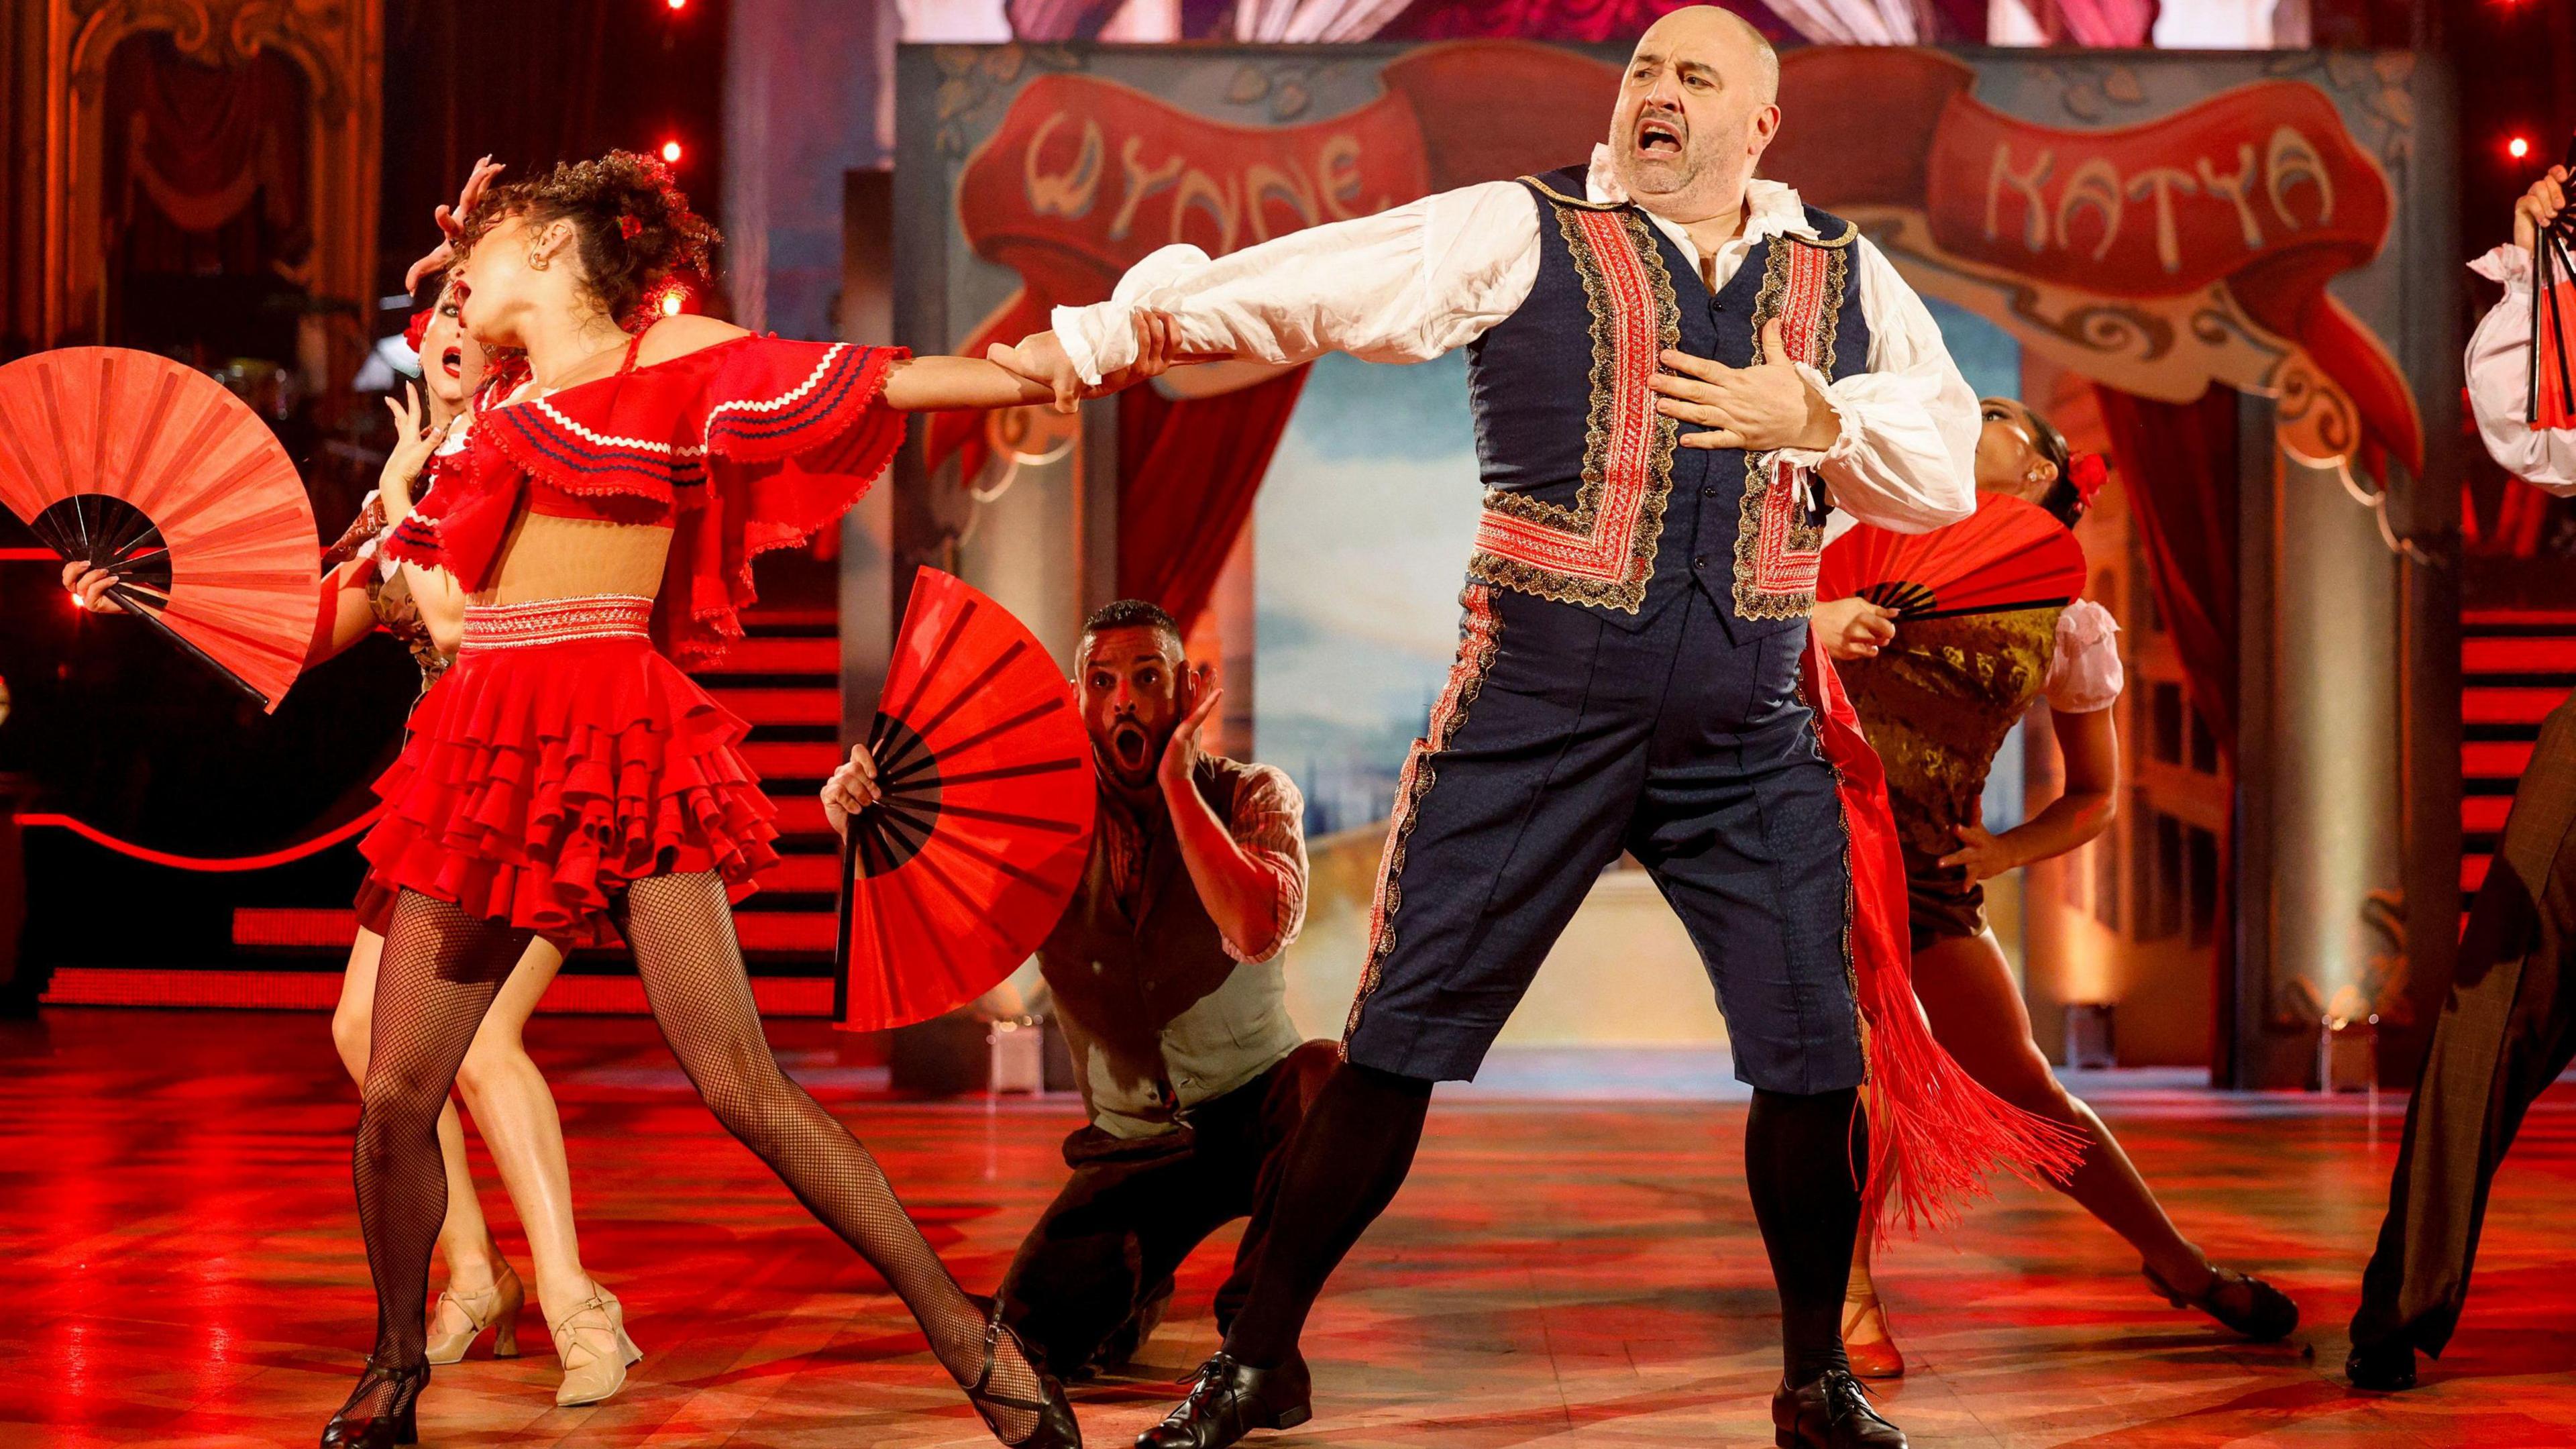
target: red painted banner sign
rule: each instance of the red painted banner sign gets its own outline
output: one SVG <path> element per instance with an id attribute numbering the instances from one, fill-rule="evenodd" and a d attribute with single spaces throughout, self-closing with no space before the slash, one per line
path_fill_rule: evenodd
<path id="1" fill-rule="evenodd" d="M 2268 79 L 2131 127 L 2087 129 L 2049 126 L 1996 111 L 1972 96 L 1977 73 L 1937 51 L 1816 47 L 1783 60 L 1781 133 L 1763 172 L 1789 182 L 1813 205 L 1902 222 L 1921 254 L 1898 253 L 1899 266 L 1943 268 L 1997 282 L 2005 325 L 2041 331 L 2083 323 L 2086 307 L 2216 299 L 2321 372 L 2349 400 L 2361 436 L 2337 446 L 2340 453 L 2376 447 L 2420 468 L 2422 442 L 2415 404 L 2385 345 L 2326 292 L 2337 275 L 2369 263 L 2389 235 L 2392 187 L 2312 84 Z M 1046 309 L 1107 298 L 1119 274 L 1156 248 L 1182 241 L 1219 255 L 1313 224 L 1367 214 L 1455 185 L 1584 163 L 1611 112 L 1618 68 L 1573 52 L 1516 41 L 1431 45 L 1391 61 L 1379 72 L 1385 93 L 1356 109 L 1325 120 L 1258 128 L 1210 120 L 1117 83 L 1079 74 L 1050 74 L 1029 83 L 964 169 L 957 193 L 959 227 L 975 252 L 1022 275 L 1023 293 L 985 322 L 962 350 L 1045 326 Z M 2189 397 L 2208 364 L 2162 318 L 2137 312 L 2143 339 L 2122 363 L 2172 370 L 2172 385 Z M 2073 323 L 2022 314 L 2030 292 L 2072 298 Z M 972 423 L 935 423 L 933 463 L 967 439 Z"/>

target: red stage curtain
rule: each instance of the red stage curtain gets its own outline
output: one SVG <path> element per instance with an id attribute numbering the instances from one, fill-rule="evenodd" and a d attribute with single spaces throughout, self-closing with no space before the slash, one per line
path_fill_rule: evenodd
<path id="1" fill-rule="evenodd" d="M 2237 394 L 2213 385 L 2194 403 L 2170 405 L 2097 385 L 2098 404 L 2145 552 L 2155 602 L 2182 662 L 2188 689 L 2232 770 L 2238 757 L 2239 518 Z M 2236 991 L 2235 918 L 2231 874 L 2235 842 L 2232 829 L 2222 835 L 2212 975 L 2211 1061 L 2214 1085 L 2233 1086 L 2238 1080 L 2233 1048 Z"/>
<path id="2" fill-rule="evenodd" d="M 2154 598 L 2182 662 L 2192 697 L 2231 763 L 2235 756 L 2238 712 L 2238 565 L 2237 394 L 2214 385 L 2197 402 L 2171 405 L 2102 386 L 2095 389 L 2118 471 L 2130 498 L 2146 555 Z"/>
<path id="3" fill-rule="evenodd" d="M 209 67 L 185 59 L 167 34 L 130 37 L 111 55 L 105 87 L 109 211 L 123 270 L 256 276 L 304 261 L 311 239 L 306 223 L 305 89 L 300 74 L 283 56 L 265 51 L 238 68 Z"/>
<path id="4" fill-rule="evenodd" d="M 1120 462 L 1119 591 L 1158 603 L 1186 628 L 1209 599 L 1226 558 L 1250 514 L 1256 493 L 1298 398 L 1308 369 L 1301 367 L 1279 377 L 1216 398 L 1168 400 L 1148 384 L 1119 395 Z"/>

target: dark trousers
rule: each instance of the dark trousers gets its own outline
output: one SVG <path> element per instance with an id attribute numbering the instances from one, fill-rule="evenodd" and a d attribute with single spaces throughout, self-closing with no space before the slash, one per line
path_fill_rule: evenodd
<path id="1" fill-rule="evenodd" d="M 1627 850 L 1646 868 L 1697 946 L 1724 1013 L 1737 1078 L 1764 1090 L 1811 1096 L 1857 1087 L 1865 1074 L 1849 947 L 1849 842 L 1836 781 L 1799 688 L 1806 625 L 1742 639 L 1696 586 L 1632 633 L 1591 612 L 1525 594 L 1470 585 L 1461 651 L 1448 688 L 1405 769 L 1381 874 L 1371 951 L 1344 1045 L 1351 1063 L 1422 1080 L 1470 1079 L 1602 870 Z"/>
<path id="2" fill-rule="evenodd" d="M 1333 1042 L 1310 1041 L 1247 1084 L 1187 1112 L 1178 1130 L 1148 1139 L 1123 1139 L 1089 1125 L 1067 1137 L 1063 1152 L 1074 1173 L 1023 1241 L 999 1290 L 1004 1316 L 1050 1372 L 1066 1379 L 1126 1361 L 1153 1331 L 1172 1292 L 1173 1272 L 1206 1237 L 1233 1219 L 1250 1217 L 1231 1272 L 1215 1297 L 1216 1318 L 1222 1332 L 1243 1303 L 1266 1228 L 1285 1149 L 1339 1055 Z"/>
<path id="3" fill-rule="evenodd" d="M 2390 1192 L 2390 1208 L 2363 1280 L 2362 1302 L 2350 1327 L 2356 1345 L 2400 1340 L 2437 1357 L 2453 1332 L 2467 1289 L 2493 1177 L 2530 1104 L 2576 1057 L 2576 983 L 2568 979 L 2576 948 L 2576 699 L 2551 714 L 2516 794 L 2499 850 L 2472 908 L 2454 979 L 2409 1108 Z"/>

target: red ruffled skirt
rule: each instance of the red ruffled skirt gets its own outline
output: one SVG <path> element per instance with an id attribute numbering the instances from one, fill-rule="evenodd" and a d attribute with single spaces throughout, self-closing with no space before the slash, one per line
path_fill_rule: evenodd
<path id="1" fill-rule="evenodd" d="M 612 596 L 468 610 L 465 642 L 455 663 L 417 706 L 403 754 L 375 785 L 386 813 L 360 846 L 371 868 L 357 905 L 361 923 L 382 930 L 395 893 L 405 887 L 575 947 L 616 941 L 605 912 L 612 894 L 626 883 L 656 874 L 716 872 L 738 900 L 752 892 L 751 877 L 775 861 L 775 812 L 737 746 L 749 729 L 653 647 L 647 634 L 651 600 Z"/>

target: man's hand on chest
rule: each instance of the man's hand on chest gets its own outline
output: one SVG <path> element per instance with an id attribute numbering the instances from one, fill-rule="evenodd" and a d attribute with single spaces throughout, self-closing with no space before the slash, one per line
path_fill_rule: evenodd
<path id="1" fill-rule="evenodd" d="M 1839 419 L 1831 403 L 1790 362 L 1777 318 L 1763 326 L 1763 361 L 1740 369 L 1668 348 L 1660 355 L 1664 370 L 1652 379 L 1659 414 L 1701 430 L 1682 433 L 1678 440 L 1685 447 L 1765 452 L 1791 447 L 1821 452 L 1832 448 L 1839 435 Z"/>

